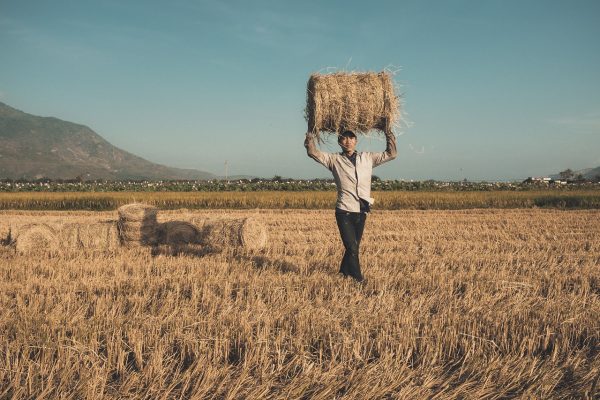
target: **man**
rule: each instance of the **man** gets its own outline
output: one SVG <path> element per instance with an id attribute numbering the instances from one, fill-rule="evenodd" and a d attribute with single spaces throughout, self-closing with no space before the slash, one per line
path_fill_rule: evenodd
<path id="1" fill-rule="evenodd" d="M 387 144 L 385 152 L 355 152 L 357 138 L 353 131 L 345 130 L 338 138 L 338 143 L 342 149 L 342 153 L 325 153 L 318 150 L 315 141 L 315 136 L 309 133 L 306 134 L 305 145 L 308 156 L 320 163 L 330 170 L 334 177 L 337 189 L 337 202 L 335 212 L 336 220 L 345 250 L 340 269 L 341 274 L 352 277 L 359 282 L 363 281 L 359 260 L 359 247 L 363 232 L 367 215 L 374 200 L 370 196 L 372 169 L 395 158 L 397 153 L 395 135 L 391 132 L 386 132 L 386 139 Z"/>

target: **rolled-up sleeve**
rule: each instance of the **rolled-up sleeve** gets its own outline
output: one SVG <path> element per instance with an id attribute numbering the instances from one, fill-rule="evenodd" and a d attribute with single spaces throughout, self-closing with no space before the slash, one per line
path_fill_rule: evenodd
<path id="1" fill-rule="evenodd" d="M 330 170 L 331 170 L 332 166 L 331 154 L 322 152 L 317 148 L 315 141 L 315 137 L 307 134 L 304 144 L 307 150 L 307 155 L 311 158 L 318 162 Z"/>
<path id="2" fill-rule="evenodd" d="M 379 153 L 371 153 L 372 159 L 373 167 L 380 165 L 388 161 L 395 159 L 397 154 L 396 139 L 395 135 L 391 132 L 386 134 L 386 151 Z"/>

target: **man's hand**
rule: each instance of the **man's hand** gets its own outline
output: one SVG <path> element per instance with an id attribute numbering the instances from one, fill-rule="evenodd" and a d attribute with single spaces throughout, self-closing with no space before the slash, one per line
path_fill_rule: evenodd
<path id="1" fill-rule="evenodd" d="M 313 143 L 314 138 L 316 138 L 316 136 L 315 134 L 311 132 L 307 132 L 305 136 L 305 138 L 304 145 L 307 149 L 309 145 Z"/>

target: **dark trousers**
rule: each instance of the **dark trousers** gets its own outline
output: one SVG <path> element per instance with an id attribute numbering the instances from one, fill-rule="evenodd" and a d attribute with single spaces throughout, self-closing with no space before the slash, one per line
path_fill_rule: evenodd
<path id="1" fill-rule="evenodd" d="M 359 282 L 363 280 L 360 267 L 359 258 L 359 247 L 363 232 L 366 220 L 366 213 L 357 213 L 338 211 L 336 214 L 336 220 L 345 249 L 345 251 L 340 268 L 340 273 L 346 276 L 350 276 Z"/>

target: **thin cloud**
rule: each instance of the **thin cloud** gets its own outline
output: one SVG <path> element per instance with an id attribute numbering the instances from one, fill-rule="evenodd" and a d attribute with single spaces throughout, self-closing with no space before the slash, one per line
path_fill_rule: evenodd
<path id="1" fill-rule="evenodd" d="M 423 146 L 421 146 L 421 148 L 417 150 L 413 145 L 409 143 L 408 145 L 409 149 L 415 153 L 416 154 L 424 154 L 425 152 L 425 147 Z"/>
<path id="2" fill-rule="evenodd" d="M 578 116 L 567 116 L 551 119 L 549 121 L 550 123 L 558 125 L 571 127 L 576 128 L 583 128 L 600 129 L 600 112 L 591 112 Z"/>
<path id="3" fill-rule="evenodd" d="M 0 30 L 10 37 L 26 46 L 61 58 L 73 60 L 90 59 L 98 60 L 103 58 L 102 54 L 95 48 L 77 43 L 71 38 L 67 39 L 49 35 L 48 33 L 41 30 L 28 27 L 13 19 L 4 18 L 0 20 Z"/>
<path id="4" fill-rule="evenodd" d="M 330 25 L 318 16 L 307 14 L 303 15 L 297 13 L 291 14 L 284 9 L 276 10 L 258 6 L 254 3 L 232 5 L 226 2 L 215 0 L 208 0 L 201 3 L 184 4 L 189 13 L 197 13 L 201 16 L 196 19 L 195 25 L 211 25 L 214 29 L 213 33 L 218 35 L 231 36 L 243 42 L 256 46 L 268 48 L 286 50 L 292 45 L 299 50 L 309 46 L 313 46 L 321 40 L 325 34 L 331 30 Z M 218 25 L 215 21 L 219 21 Z"/>
<path id="5" fill-rule="evenodd" d="M 322 39 L 324 33 L 329 29 L 327 24 L 323 23 L 319 18 L 314 16 L 290 15 L 270 10 L 265 10 L 254 15 L 252 19 L 256 22 L 249 25 L 242 23 L 237 26 L 238 31 L 236 35 L 238 39 L 251 44 L 272 49 L 289 49 L 290 45 L 294 46 L 296 50 L 309 50 Z"/>

